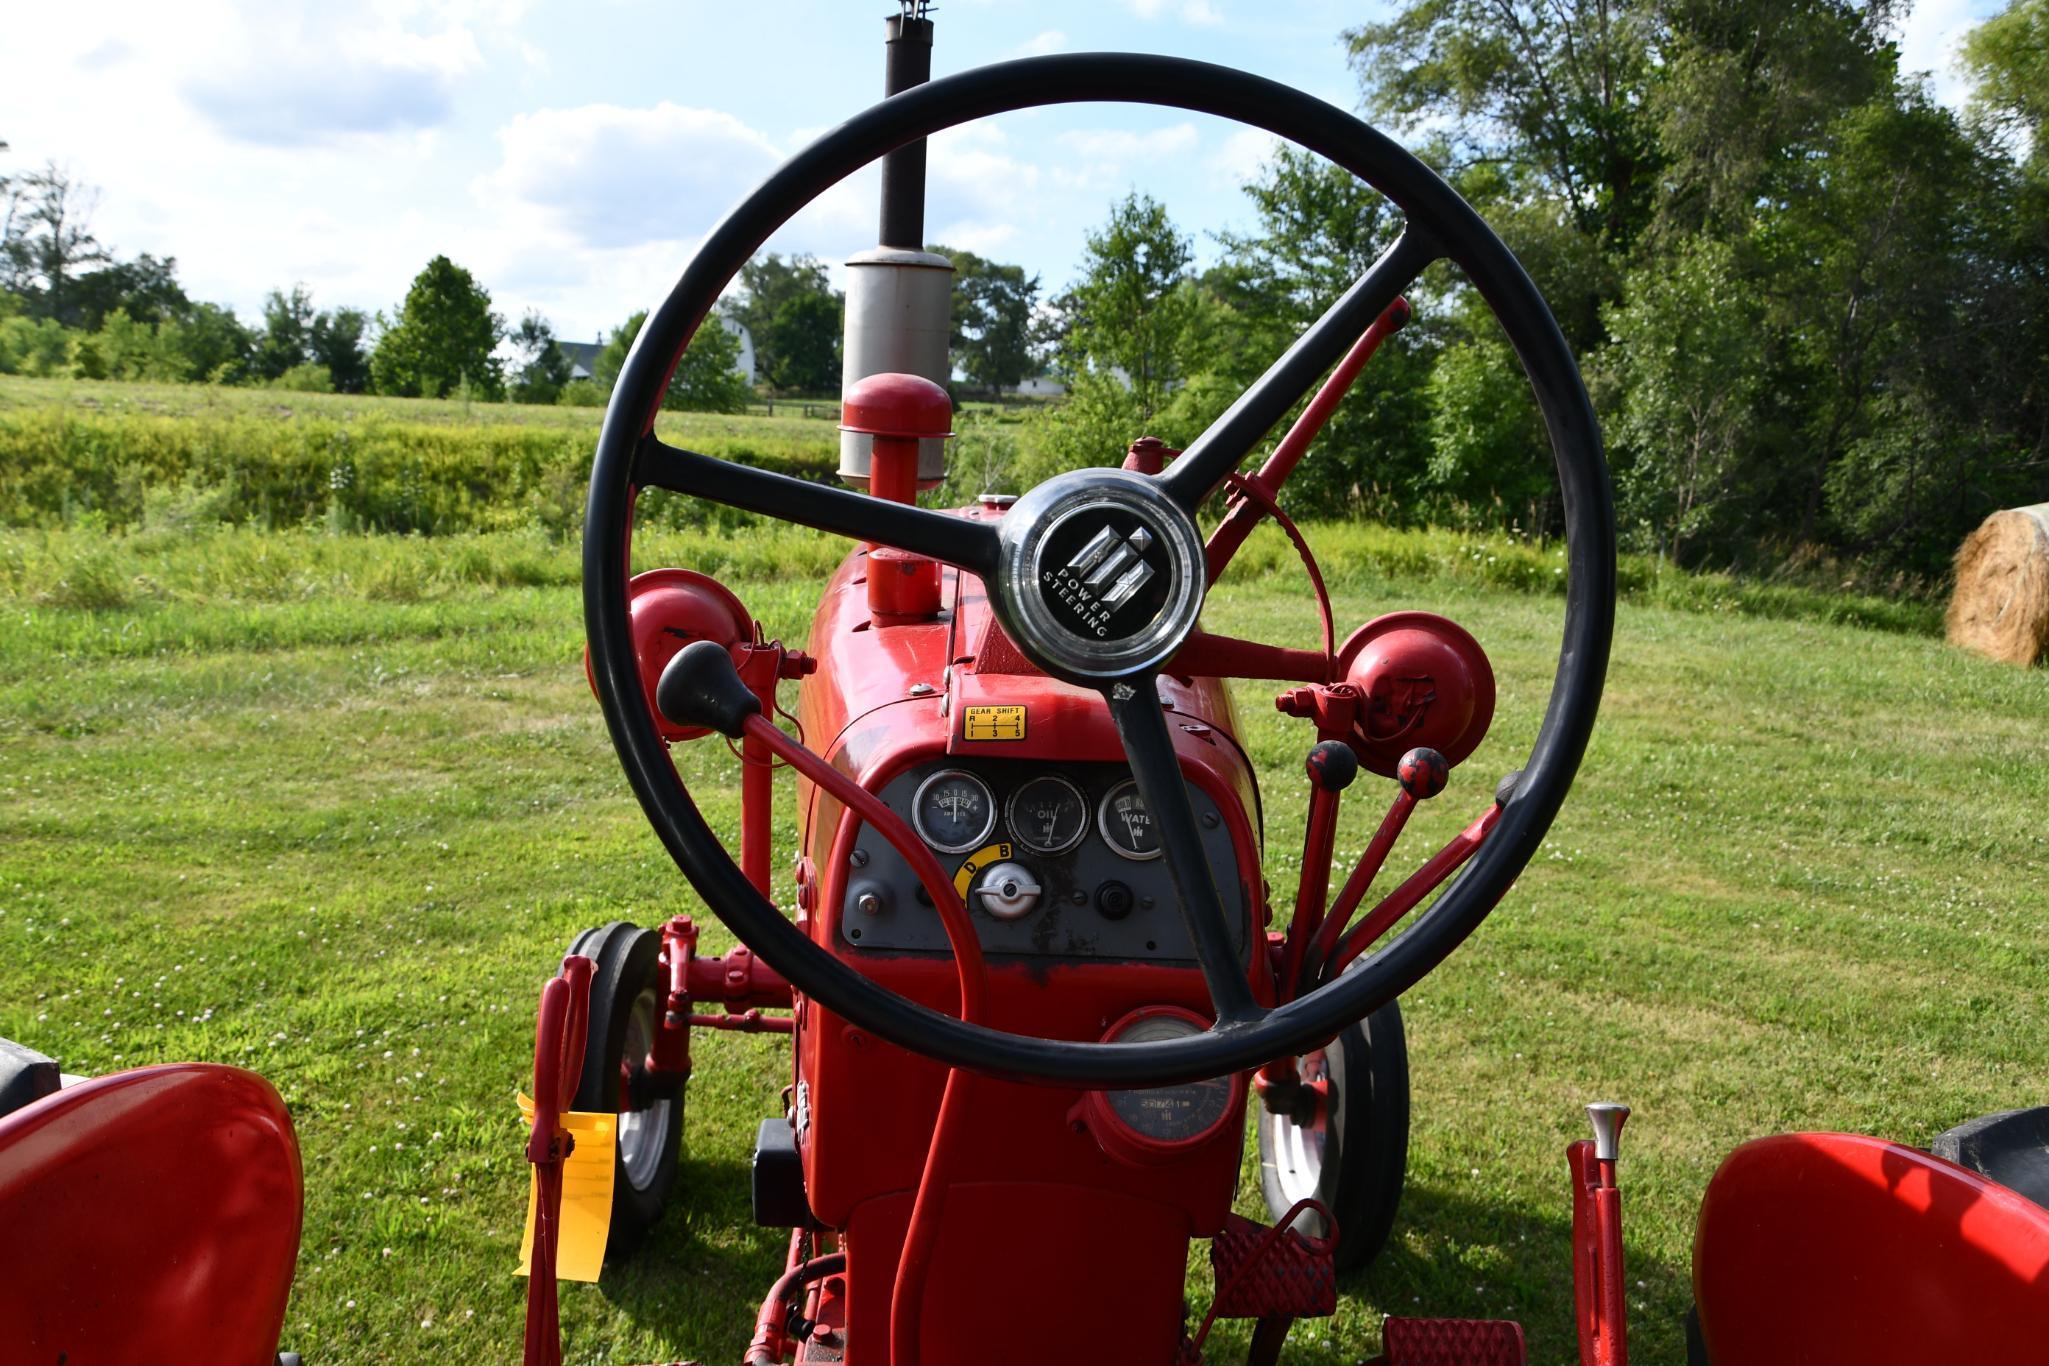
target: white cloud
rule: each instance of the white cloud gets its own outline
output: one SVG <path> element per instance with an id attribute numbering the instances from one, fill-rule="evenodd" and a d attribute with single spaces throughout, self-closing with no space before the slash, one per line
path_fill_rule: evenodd
<path id="1" fill-rule="evenodd" d="M 1059 143 L 1084 160 L 1122 164 L 1184 155 L 1194 150 L 1201 140 L 1193 123 L 1181 122 L 1164 128 L 1143 132 L 1123 130 L 1072 130 L 1059 135 Z"/>
<path id="2" fill-rule="evenodd" d="M 1142 132 L 1117 129 L 1071 130 L 1058 135 L 1057 144 L 1065 154 L 1051 173 L 1056 186 L 1072 191 L 1097 191 L 1130 179 L 1133 171 L 1191 155 L 1199 146 L 1201 138 L 1194 124 L 1185 122 Z"/>
<path id="3" fill-rule="evenodd" d="M 1903 73 L 1928 73 L 1934 97 L 1953 108 L 1961 107 L 1968 95 L 1968 86 L 1956 62 L 1961 39 L 1982 19 L 1983 0 L 1918 0 L 1903 19 L 1899 36 L 1900 66 Z"/>
<path id="4" fill-rule="evenodd" d="M 1016 224 L 967 221 L 941 225 L 929 234 L 930 240 L 952 249 L 966 250 L 985 257 L 1000 259 L 1003 250 L 1020 237 Z"/>
<path id="5" fill-rule="evenodd" d="M 1254 128 L 1239 128 L 1227 136 L 1209 160 L 1211 167 L 1234 183 L 1242 185 L 1255 179 L 1280 145 L 1280 140 L 1263 130 Z"/>
<path id="6" fill-rule="evenodd" d="M 724 112 L 665 103 L 638 110 L 605 103 L 519 115 L 498 131 L 502 163 L 476 185 L 486 199 L 539 211 L 582 245 L 616 247 L 697 237 L 782 158 L 781 150 L 766 136 Z"/>
<path id="7" fill-rule="evenodd" d="M 267 145 L 297 146 L 344 135 L 398 132 L 440 124 L 450 116 L 457 81 L 483 64 L 482 53 L 467 23 L 435 15 L 423 26 L 412 12 L 365 13 L 322 5 L 230 5 L 218 24 L 195 24 L 218 35 L 204 60 L 191 63 L 177 85 L 184 99 L 230 137 Z"/>
<path id="8" fill-rule="evenodd" d="M 1067 35 L 1059 30 L 1046 30 L 1021 44 L 1014 50 L 1012 55 L 1021 57 L 1046 55 L 1064 50 L 1067 45 Z"/>
<path id="9" fill-rule="evenodd" d="M 1186 23 L 1201 26 L 1214 26 L 1223 23 L 1223 16 L 1211 0 L 1126 0 L 1127 7 L 1141 19 L 1154 20 L 1171 14 Z"/>

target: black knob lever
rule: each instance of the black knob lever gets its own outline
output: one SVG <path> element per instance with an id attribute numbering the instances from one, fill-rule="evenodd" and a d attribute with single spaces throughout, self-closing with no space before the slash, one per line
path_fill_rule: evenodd
<path id="1" fill-rule="evenodd" d="M 678 726 L 709 729 L 738 739 L 748 718 L 761 712 L 761 702 L 742 680 L 727 648 L 713 640 L 699 640 L 685 646 L 665 666 L 655 689 L 656 704 L 663 717 Z"/>

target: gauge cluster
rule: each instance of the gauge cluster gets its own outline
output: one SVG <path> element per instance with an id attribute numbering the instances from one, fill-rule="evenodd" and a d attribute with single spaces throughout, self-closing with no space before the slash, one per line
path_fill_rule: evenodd
<path id="1" fill-rule="evenodd" d="M 1164 863 L 1156 824 L 1125 765 L 983 761 L 931 763 L 897 775 L 878 794 L 935 854 L 967 902 L 986 953 L 1189 963 L 1194 957 Z M 902 857 L 873 830 L 862 828 L 849 859 L 840 928 L 843 942 L 865 950 L 946 952 L 948 944 L 936 910 Z M 1252 904 L 1223 813 L 1207 793 L 1189 785 L 1203 847 L 1233 917 L 1232 940 L 1243 951 Z"/>

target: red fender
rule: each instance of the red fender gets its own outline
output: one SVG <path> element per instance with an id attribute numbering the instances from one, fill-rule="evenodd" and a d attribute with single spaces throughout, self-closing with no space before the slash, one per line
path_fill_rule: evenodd
<path id="1" fill-rule="evenodd" d="M 292 1123 L 275 1089 L 254 1073 L 218 1065 L 173 1064 L 90 1078 L 0 1119 L 0 1331 L 8 1338 L 0 1354 L 7 1361 L 217 1363 L 221 1366 L 273 1366 L 302 1227 L 302 1171 Z"/>
<path id="2" fill-rule="evenodd" d="M 1901 1144 L 1859 1135 L 1804 1132 L 1767 1138 L 1740 1146 L 1725 1160 L 1708 1187 L 1696 1232 L 1692 1273 L 1702 1333 L 1712 1366 L 1798 1366 L 1802 1363 L 2003 1363 L 2041 1360 L 2049 1323 L 2049 1211 L 1977 1173 Z"/>

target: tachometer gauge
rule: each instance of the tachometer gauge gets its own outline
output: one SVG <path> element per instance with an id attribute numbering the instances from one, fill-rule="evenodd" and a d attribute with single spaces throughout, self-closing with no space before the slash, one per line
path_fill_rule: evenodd
<path id="1" fill-rule="evenodd" d="M 915 791 L 912 808 L 913 822 L 918 834 L 936 851 L 951 854 L 968 852 L 981 846 L 993 830 L 996 815 L 993 795 L 987 784 L 977 776 L 962 770 L 942 770 L 926 778 Z"/>
<path id="2" fill-rule="evenodd" d="M 1149 860 L 1157 857 L 1161 851 L 1156 824 L 1139 791 L 1135 780 L 1127 780 L 1112 789 L 1102 800 L 1097 811 L 1097 826 L 1103 838 L 1117 854 L 1131 860 Z"/>
<path id="3" fill-rule="evenodd" d="M 1085 1092 L 1084 1121 L 1107 1155 L 1136 1166 L 1172 1160 L 1225 1134 L 1244 1102 L 1244 1075 L 1158 1087 Z M 1104 1041 L 1126 1043 L 1155 1042 L 1197 1036 L 1206 1028 L 1201 1018 L 1180 1007 L 1156 1006 L 1136 1010 L 1111 1028 Z"/>
<path id="4" fill-rule="evenodd" d="M 1010 836 L 1031 851 L 1043 855 L 1061 854 L 1078 844 L 1087 830 L 1088 806 L 1083 794 L 1074 784 L 1059 776 L 1043 775 L 1027 781 L 1012 793 L 1005 808 Z"/>

